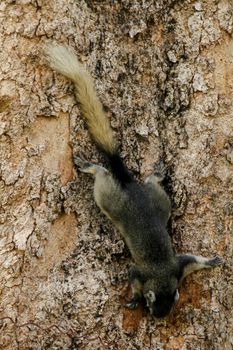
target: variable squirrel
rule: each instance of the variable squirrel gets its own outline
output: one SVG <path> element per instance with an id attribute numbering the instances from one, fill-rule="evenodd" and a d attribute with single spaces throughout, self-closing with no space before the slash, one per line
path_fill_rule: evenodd
<path id="1" fill-rule="evenodd" d="M 109 170 L 74 156 L 74 162 L 80 172 L 93 174 L 95 178 L 94 189 L 94 197 L 97 204 L 106 216 L 111 220 L 121 233 L 130 251 L 135 264 L 130 270 L 129 274 L 132 287 L 132 299 L 126 304 L 130 308 L 135 308 L 142 298 L 146 299 L 146 304 L 151 314 L 157 317 L 163 317 L 170 313 L 172 307 L 179 297 L 178 287 L 183 278 L 194 271 L 219 265 L 223 260 L 218 256 L 208 258 L 186 254 L 176 254 L 173 250 L 170 237 L 167 231 L 167 224 L 170 214 L 171 207 L 169 197 L 161 186 L 163 174 L 155 173 L 146 178 L 145 183 L 138 183 L 129 171 L 120 156 L 110 123 L 96 94 L 93 81 L 89 73 L 77 59 L 73 51 L 63 45 L 49 44 L 45 49 L 48 61 L 51 67 L 71 80 L 74 85 L 76 98 L 79 102 L 82 114 L 86 121 L 90 133 L 99 151 L 105 155 L 109 165 Z"/>

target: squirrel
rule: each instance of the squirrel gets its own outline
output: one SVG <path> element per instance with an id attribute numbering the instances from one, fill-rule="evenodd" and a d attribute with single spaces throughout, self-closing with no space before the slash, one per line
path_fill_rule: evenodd
<path id="1" fill-rule="evenodd" d="M 146 305 L 151 315 L 159 318 L 168 315 L 179 298 L 178 289 L 182 280 L 191 273 L 200 269 L 213 267 L 222 263 L 221 257 L 217 256 L 210 258 L 188 254 L 176 254 L 173 249 L 170 237 L 167 230 L 167 223 L 170 216 L 171 206 L 169 198 L 161 184 L 164 176 L 163 172 L 152 174 L 146 178 L 145 183 L 139 183 L 128 169 L 119 154 L 117 141 L 115 140 L 109 120 L 95 91 L 93 79 L 89 73 L 76 57 L 75 53 L 68 47 L 56 44 L 48 44 L 45 51 L 49 65 L 58 72 L 64 75 L 73 82 L 76 97 L 80 104 L 81 112 L 87 124 L 90 133 L 98 149 L 106 157 L 109 167 L 109 171 L 101 166 L 93 164 L 74 155 L 74 162 L 80 172 L 87 173 L 94 175 L 94 197 L 97 204 L 102 211 L 120 231 L 135 263 L 129 271 L 129 277 L 132 288 L 132 297 L 125 306 L 134 310 L 141 300 L 146 300 Z"/>

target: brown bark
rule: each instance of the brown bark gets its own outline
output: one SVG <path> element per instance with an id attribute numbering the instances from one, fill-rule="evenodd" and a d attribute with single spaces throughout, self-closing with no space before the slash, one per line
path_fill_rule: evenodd
<path id="1" fill-rule="evenodd" d="M 233 343 L 232 301 L 233 131 L 233 8 L 231 0 L 179 1 L 170 0 L 144 1 L 6 0 L 0 2 L 0 65 L 1 69 L 0 94 L 0 134 L 1 140 L 0 159 L 0 241 L 1 283 L 0 306 L 0 349 L 163 349 L 167 350 L 180 349 L 232 349 Z M 120 235 L 94 204 L 92 192 L 93 180 L 86 176 L 74 173 L 72 154 L 84 155 L 88 160 L 100 161 L 99 155 L 89 137 L 75 101 L 71 84 L 46 66 L 42 53 L 43 46 L 49 39 L 69 44 L 75 49 L 80 60 L 86 63 L 95 78 L 98 93 L 108 112 L 112 125 L 121 144 L 121 154 L 130 168 L 141 181 L 153 168 L 153 164 L 162 159 L 168 165 L 167 190 L 171 196 L 173 209 L 170 230 L 176 251 L 211 256 L 217 253 L 224 257 L 224 266 L 211 270 L 199 272 L 187 278 L 180 289 L 181 299 L 171 315 L 163 320 L 153 320 L 140 307 L 133 312 L 124 308 L 125 299 L 129 293 L 127 270 L 132 261 Z"/>

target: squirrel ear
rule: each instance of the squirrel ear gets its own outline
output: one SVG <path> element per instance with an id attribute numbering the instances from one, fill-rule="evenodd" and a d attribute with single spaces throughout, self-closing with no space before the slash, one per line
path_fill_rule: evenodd
<path id="1" fill-rule="evenodd" d="M 174 300 L 176 303 L 179 299 L 179 292 L 177 288 L 176 290 Z"/>
<path id="2" fill-rule="evenodd" d="M 149 290 L 148 293 L 147 292 L 145 296 L 149 303 L 151 303 L 151 304 L 155 302 L 156 298 L 155 293 L 151 290 Z"/>

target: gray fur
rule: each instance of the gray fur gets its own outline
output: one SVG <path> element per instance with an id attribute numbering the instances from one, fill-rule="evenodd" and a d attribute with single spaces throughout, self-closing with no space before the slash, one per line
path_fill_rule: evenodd
<path id="1" fill-rule="evenodd" d="M 220 265 L 221 259 L 217 257 L 211 259 L 190 255 L 175 255 L 166 227 L 170 214 L 171 207 L 170 200 L 160 184 L 164 176 L 164 171 L 160 171 L 148 177 L 143 185 L 135 181 L 124 164 L 118 153 L 117 143 L 107 116 L 104 112 L 100 101 L 94 89 L 94 83 L 90 75 L 78 60 L 73 52 L 64 46 L 51 44 L 47 46 L 46 52 L 48 61 L 52 67 L 73 81 L 76 96 L 79 101 L 82 114 L 88 125 L 89 131 L 99 148 L 107 156 L 111 172 L 101 167 L 75 157 L 74 161 L 80 171 L 91 174 L 95 176 L 94 195 L 96 203 L 121 232 L 136 264 L 130 271 L 130 280 L 132 284 L 133 295 L 127 306 L 133 309 L 143 297 L 146 299 L 147 305 L 151 314 L 160 317 L 167 315 L 178 298 L 178 287 L 183 278 L 189 274 L 200 269 Z"/>
<path id="2" fill-rule="evenodd" d="M 81 172 L 95 174 L 94 195 L 96 203 L 121 232 L 134 260 L 136 264 L 130 271 L 130 278 L 132 285 L 133 297 L 126 305 L 128 308 L 135 308 L 143 296 L 146 300 L 150 313 L 158 317 L 162 317 L 168 314 L 179 297 L 178 287 L 183 278 L 189 274 L 200 269 L 215 266 L 221 263 L 221 259 L 217 257 L 210 259 L 189 254 L 185 255 L 175 255 L 172 247 L 170 238 L 167 232 L 166 225 L 170 215 L 170 201 L 166 193 L 160 185 L 161 177 L 156 175 L 152 175 L 147 178 L 144 184 L 140 184 L 135 182 L 129 184 L 124 190 L 107 170 L 99 166 L 83 161 L 76 157 L 75 162 Z"/>

